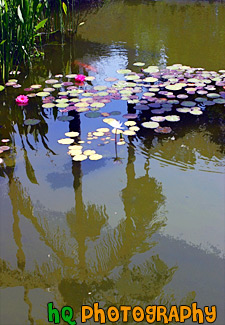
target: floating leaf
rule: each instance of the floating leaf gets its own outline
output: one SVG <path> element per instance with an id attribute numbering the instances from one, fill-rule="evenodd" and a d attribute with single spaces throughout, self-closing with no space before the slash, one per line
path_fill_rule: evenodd
<path id="1" fill-rule="evenodd" d="M 132 64 L 135 66 L 136 66 L 140 67 L 145 65 L 145 63 L 141 62 L 136 62 Z"/>
<path id="2" fill-rule="evenodd" d="M 0 85 L 0 91 L 3 91 L 5 88 L 3 85 Z"/>
<path id="3" fill-rule="evenodd" d="M 96 151 L 94 150 L 85 150 L 83 153 L 84 155 L 89 156 L 96 154 Z"/>
<path id="4" fill-rule="evenodd" d="M 94 90 L 100 91 L 105 90 L 108 88 L 105 86 L 97 85 L 99 86 L 96 86 L 95 85 Z"/>
<path id="5" fill-rule="evenodd" d="M 59 139 L 58 142 L 60 144 L 65 144 L 66 145 L 71 144 L 75 141 L 73 139 L 67 138 L 61 138 L 63 139 Z"/>
<path id="6" fill-rule="evenodd" d="M 214 103 L 219 104 L 225 104 L 225 99 L 223 98 L 216 98 L 215 100 L 214 98 Z"/>
<path id="7" fill-rule="evenodd" d="M 75 137 L 79 136 L 79 132 L 70 131 L 72 132 L 67 132 L 66 131 L 65 136 L 71 137 Z"/>
<path id="8" fill-rule="evenodd" d="M 180 121 L 180 117 L 177 115 L 168 115 L 164 117 L 166 118 L 165 119 L 170 122 L 176 122 Z"/>
<path id="9" fill-rule="evenodd" d="M 10 147 L 8 146 L 0 146 L 0 150 L 2 151 L 6 151 L 10 150 Z"/>
<path id="10" fill-rule="evenodd" d="M 56 118 L 58 119 L 58 120 L 63 122 L 68 121 L 70 121 L 74 119 L 74 117 L 72 116 L 60 116 Z"/>
<path id="11" fill-rule="evenodd" d="M 147 105 L 137 105 L 133 108 L 136 110 L 141 110 L 141 111 L 145 110 L 149 110 L 151 108 Z"/>
<path id="12" fill-rule="evenodd" d="M 181 108 L 177 108 L 176 110 L 180 113 L 189 113 L 191 110 L 191 108 L 188 108 L 185 107 Z"/>
<path id="13" fill-rule="evenodd" d="M 118 79 L 113 77 L 110 77 L 103 79 L 108 82 L 114 82 L 118 80 Z"/>
<path id="14" fill-rule="evenodd" d="M 101 108 L 105 106 L 105 104 L 103 103 L 97 102 L 92 103 L 90 106 L 93 107 Z"/>
<path id="15" fill-rule="evenodd" d="M 193 107 L 196 105 L 195 102 L 191 101 L 185 101 L 181 102 L 181 104 L 182 106 Z"/>
<path id="16" fill-rule="evenodd" d="M 123 118 L 128 119 L 135 119 L 139 116 L 137 114 L 133 114 L 131 113 L 129 114 L 125 114 L 124 113 Z"/>
<path id="17" fill-rule="evenodd" d="M 109 113 L 111 116 L 121 115 L 121 112 L 119 111 L 113 111 Z"/>
<path id="18" fill-rule="evenodd" d="M 98 112 L 89 112 L 85 114 L 86 117 L 91 118 L 97 118 L 101 116 L 102 115 Z"/>
<path id="19" fill-rule="evenodd" d="M 165 117 L 163 116 L 155 116 L 151 117 L 151 120 L 155 122 L 161 122 L 165 121 Z"/>
<path id="20" fill-rule="evenodd" d="M 55 105 L 55 106 L 59 108 L 65 108 L 69 106 L 69 104 L 67 103 L 61 102 Z"/>
<path id="21" fill-rule="evenodd" d="M 116 71 L 118 72 L 116 73 L 123 74 L 128 74 L 132 71 L 128 69 L 120 69 Z"/>
<path id="22" fill-rule="evenodd" d="M 194 109 L 189 112 L 189 113 L 193 115 L 200 115 L 204 113 L 200 110 Z"/>
<path id="23" fill-rule="evenodd" d="M 44 97 L 48 96 L 51 94 L 48 92 L 39 92 L 35 94 L 37 95 L 35 96 Z"/>
<path id="24" fill-rule="evenodd" d="M 94 155 L 90 155 L 89 158 L 91 160 L 98 160 L 102 159 L 103 156 L 99 154 L 92 154 Z"/>
<path id="25" fill-rule="evenodd" d="M 129 129 L 130 130 L 125 130 L 123 133 L 123 134 L 128 136 L 132 136 L 136 135 L 136 132 Z"/>
<path id="26" fill-rule="evenodd" d="M 81 154 L 79 155 L 77 155 L 73 157 L 73 160 L 76 161 L 82 161 L 87 159 L 87 155 Z M 90 160 L 91 155 L 89 158 Z"/>
<path id="27" fill-rule="evenodd" d="M 148 121 L 150 122 L 144 122 L 143 121 L 142 126 L 146 128 L 150 128 L 153 129 L 158 127 L 159 125 L 159 123 L 158 122 L 154 122 Z"/>
<path id="28" fill-rule="evenodd" d="M 53 103 L 46 103 L 41 106 L 44 108 L 51 108 L 55 107 L 55 104 Z"/>
<path id="29" fill-rule="evenodd" d="M 30 88 L 34 89 L 38 89 L 42 87 L 42 85 L 34 84 L 36 85 L 31 85 Z M 29 88 L 28 87 L 28 89 L 29 89 Z"/>
<path id="30" fill-rule="evenodd" d="M 38 119 L 26 119 L 24 122 L 24 124 L 28 126 L 29 125 L 33 126 L 39 124 L 41 121 Z"/>
<path id="31" fill-rule="evenodd" d="M 140 130 L 141 129 L 137 126 L 133 126 L 129 127 L 130 132 L 131 131 L 135 131 L 135 132 Z"/>
<path id="32" fill-rule="evenodd" d="M 169 127 L 159 127 L 154 130 L 154 131 L 158 133 L 161 133 L 166 134 L 171 133 L 172 129 Z"/>
<path id="33" fill-rule="evenodd" d="M 108 128 L 98 128 L 96 131 L 105 133 L 110 131 L 110 129 Z"/>
<path id="34" fill-rule="evenodd" d="M 129 127 L 129 126 L 133 126 L 137 124 L 136 123 L 135 121 L 127 121 L 123 124 L 125 125 Z"/>

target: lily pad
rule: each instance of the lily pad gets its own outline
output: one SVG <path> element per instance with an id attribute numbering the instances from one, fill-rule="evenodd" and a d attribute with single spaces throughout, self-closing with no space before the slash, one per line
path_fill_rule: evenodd
<path id="1" fill-rule="evenodd" d="M 155 122 L 161 122 L 165 121 L 165 117 L 163 116 L 155 116 L 151 117 L 151 120 Z"/>
<path id="2" fill-rule="evenodd" d="M 48 79 L 50 80 L 46 80 L 45 83 L 49 84 L 53 84 L 58 83 L 58 80 L 54 79 Z"/>
<path id="3" fill-rule="evenodd" d="M 172 129 L 169 127 L 159 127 L 153 130 L 158 133 L 167 134 L 171 133 Z"/>
<path id="4" fill-rule="evenodd" d="M 89 159 L 93 161 L 94 160 L 99 160 L 103 158 L 103 156 L 99 154 L 91 154 L 93 155 L 89 155 Z"/>
<path id="5" fill-rule="evenodd" d="M 200 110 L 194 109 L 189 112 L 189 113 L 193 115 L 200 115 L 204 113 Z"/>
<path id="6" fill-rule="evenodd" d="M 87 155 L 81 154 L 79 155 L 77 155 L 73 157 L 73 160 L 76 161 L 82 161 L 87 159 Z"/>
<path id="7" fill-rule="evenodd" d="M 177 115 L 168 115 L 164 117 L 166 118 L 165 119 L 170 122 L 176 122 L 180 121 L 180 117 Z"/>
<path id="8" fill-rule="evenodd" d="M 141 110 L 141 111 L 145 110 L 149 110 L 151 108 L 147 105 L 137 105 L 133 108 L 136 110 Z"/>
<path id="9" fill-rule="evenodd" d="M 128 119 L 135 119 L 139 116 L 137 114 L 133 114 L 131 113 L 129 114 L 125 114 L 124 113 L 123 118 Z"/>
<path id="10" fill-rule="evenodd" d="M 108 89 L 106 88 L 108 87 L 104 86 L 98 85 L 100 86 L 96 86 L 95 85 L 94 90 L 101 91 Z"/>
<path id="11" fill-rule="evenodd" d="M 176 108 L 177 112 L 182 113 L 189 113 L 191 110 L 191 108 L 185 107 L 181 108 L 177 108 L 177 110 Z"/>
<path id="12" fill-rule="evenodd" d="M 111 116 L 121 115 L 121 112 L 119 111 L 113 111 L 109 113 Z"/>
<path id="13" fill-rule="evenodd" d="M 26 119 L 24 122 L 24 124 L 28 126 L 29 125 L 33 126 L 39 124 L 41 121 L 38 119 Z"/>
<path id="14" fill-rule="evenodd" d="M 214 102 L 217 104 L 225 104 L 225 99 L 223 98 L 216 98 L 215 100 L 214 98 Z"/>
<path id="15" fill-rule="evenodd" d="M 129 126 L 133 126 L 137 124 L 136 123 L 135 121 L 127 121 L 123 124 L 125 125 L 129 127 Z"/>
<path id="16" fill-rule="evenodd" d="M 58 142 L 60 144 L 65 144 L 66 145 L 71 144 L 75 141 L 73 139 L 67 138 L 61 138 L 63 139 L 59 139 Z"/>
<path id="17" fill-rule="evenodd" d="M 36 96 L 43 97 L 49 96 L 50 94 L 50 92 L 38 92 L 37 94 L 36 92 Z"/>
<path id="18" fill-rule="evenodd" d="M 136 62 L 132 64 L 135 66 L 136 66 L 140 67 L 145 65 L 145 63 L 141 62 Z"/>
<path id="19" fill-rule="evenodd" d="M 0 91 L 3 91 L 5 87 L 2 85 L 0 85 Z"/>
<path id="20" fill-rule="evenodd" d="M 196 105 L 195 102 L 191 101 L 185 101 L 181 102 L 182 107 L 183 106 L 190 107 L 194 107 Z"/>
<path id="21" fill-rule="evenodd" d="M 143 122 L 142 125 L 143 127 L 153 129 L 159 127 L 159 123 L 158 122 L 154 122 L 148 121 L 150 122 Z"/>
<path id="22" fill-rule="evenodd" d="M 120 69 L 116 71 L 118 72 L 116 73 L 123 74 L 128 74 L 132 71 L 129 69 Z"/>
<path id="23" fill-rule="evenodd" d="M 55 107 L 55 104 L 53 103 L 46 103 L 41 106 L 44 108 L 51 108 Z"/>
<path id="24" fill-rule="evenodd" d="M 85 114 L 86 117 L 91 118 L 97 118 L 101 116 L 101 113 L 97 112 L 89 112 Z"/>
<path id="25" fill-rule="evenodd" d="M 125 130 L 123 133 L 123 134 L 128 136 L 132 136 L 136 135 L 136 132 L 131 130 Z"/>
<path id="26" fill-rule="evenodd" d="M 60 121 L 64 122 L 73 120 L 75 118 L 72 116 L 59 116 L 57 119 Z"/>
<path id="27" fill-rule="evenodd" d="M 65 136 L 71 137 L 75 137 L 79 136 L 79 132 L 70 131 L 72 132 L 67 132 L 66 131 Z"/>

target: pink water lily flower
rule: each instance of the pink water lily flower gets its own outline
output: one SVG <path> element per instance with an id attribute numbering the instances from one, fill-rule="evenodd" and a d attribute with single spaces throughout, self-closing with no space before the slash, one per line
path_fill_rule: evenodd
<path id="1" fill-rule="evenodd" d="M 18 97 L 17 95 L 16 101 L 19 105 L 20 106 L 27 105 L 29 100 L 29 98 L 25 95 L 19 95 Z"/>
<path id="2" fill-rule="evenodd" d="M 79 74 L 75 77 L 75 81 L 78 82 L 83 83 L 85 81 L 86 77 L 85 75 Z"/>

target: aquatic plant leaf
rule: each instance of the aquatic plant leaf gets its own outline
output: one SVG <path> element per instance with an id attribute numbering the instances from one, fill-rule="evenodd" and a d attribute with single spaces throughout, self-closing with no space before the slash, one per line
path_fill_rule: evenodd
<path id="1" fill-rule="evenodd" d="M 36 25 L 35 30 L 36 31 L 40 29 L 41 28 L 43 28 L 48 19 L 49 18 L 47 18 L 43 20 Z"/>
<path id="2" fill-rule="evenodd" d="M 176 110 L 180 113 L 189 113 L 191 110 L 191 108 L 188 108 L 185 107 L 181 108 L 177 108 Z"/>
<path id="3" fill-rule="evenodd" d="M 101 116 L 101 113 L 97 112 L 89 112 L 85 114 L 86 117 L 91 118 L 97 118 Z"/>
<path id="4" fill-rule="evenodd" d="M 75 155 L 73 158 L 74 161 L 82 161 L 87 159 L 87 155 L 81 154 L 79 155 Z"/>
<path id="5" fill-rule="evenodd" d="M 0 91 L 3 91 L 5 88 L 3 85 L 0 85 Z"/>
<path id="6" fill-rule="evenodd" d="M 94 150 L 85 150 L 83 153 L 84 155 L 89 156 L 96 154 L 96 151 Z"/>
<path id="7" fill-rule="evenodd" d="M 129 129 L 130 130 L 125 130 L 123 133 L 123 134 L 128 136 L 132 136 L 136 135 L 136 132 Z"/>
<path id="8" fill-rule="evenodd" d="M 166 134 L 171 133 L 172 129 L 169 127 L 157 127 L 159 128 L 155 128 L 154 131 L 158 133 L 161 133 Z"/>
<path id="9" fill-rule="evenodd" d="M 116 71 L 118 72 L 116 73 L 123 74 L 128 74 L 132 71 L 129 69 L 120 69 Z"/>
<path id="10" fill-rule="evenodd" d="M 110 131 L 110 129 L 108 128 L 99 128 L 97 129 L 96 130 L 96 131 L 105 133 Z"/>
<path id="11" fill-rule="evenodd" d="M 59 139 L 58 142 L 60 144 L 65 144 L 66 145 L 71 144 L 75 141 L 73 139 L 67 138 L 61 138 L 63 139 Z"/>
<path id="12" fill-rule="evenodd" d="M 131 131 L 135 131 L 136 132 L 140 130 L 141 129 L 137 126 L 130 126 L 129 129 Z"/>
<path id="13" fill-rule="evenodd" d="M 216 98 L 215 100 L 214 98 L 214 103 L 219 104 L 225 104 L 225 99 L 223 98 Z"/>
<path id="14" fill-rule="evenodd" d="M 95 85 L 94 90 L 101 91 L 105 90 L 108 88 L 105 86 L 97 85 L 99 86 L 96 86 Z"/>
<path id="15" fill-rule="evenodd" d="M 89 159 L 93 161 L 95 160 L 99 160 L 103 158 L 103 156 L 99 154 L 91 154 L 93 155 L 89 155 Z"/>
<path id="16" fill-rule="evenodd" d="M 180 121 L 180 117 L 177 115 L 168 115 L 164 117 L 166 118 L 165 119 L 170 122 L 176 122 Z"/>
<path id="17" fill-rule="evenodd" d="M 72 132 L 67 132 L 66 131 L 65 136 L 70 137 L 75 137 L 79 136 L 79 132 L 70 131 Z"/>
<path id="18" fill-rule="evenodd" d="M 181 102 L 182 107 L 183 106 L 190 107 L 194 107 L 196 105 L 195 102 L 191 101 L 185 101 Z"/>
<path id="19" fill-rule="evenodd" d="M 189 113 L 193 115 L 200 115 L 204 113 L 200 110 L 196 110 L 194 109 L 189 112 Z"/>
<path id="20" fill-rule="evenodd" d="M 3 151 L 7 151 L 11 149 L 9 146 L 0 146 L 0 150 Z"/>
<path id="21" fill-rule="evenodd" d="M 137 114 L 133 114 L 131 113 L 129 114 L 125 114 L 124 113 L 123 118 L 128 119 L 135 119 L 139 116 Z"/>
<path id="22" fill-rule="evenodd" d="M 132 64 L 135 66 L 136 66 L 140 67 L 145 65 L 145 63 L 141 62 L 136 62 Z"/>
<path id="23" fill-rule="evenodd" d="M 43 97 L 49 96 L 50 94 L 50 92 L 38 92 L 37 94 L 36 92 L 36 96 Z"/>
<path id="24" fill-rule="evenodd" d="M 28 126 L 29 125 L 33 126 L 39 124 L 41 121 L 38 119 L 26 119 L 24 122 L 24 124 Z"/>
<path id="25" fill-rule="evenodd" d="M 140 110 L 143 111 L 144 110 L 148 110 L 151 108 L 147 105 L 138 105 L 134 106 L 135 111 L 136 110 Z"/>
<path id="26" fill-rule="evenodd" d="M 41 106 L 44 108 L 51 108 L 55 107 L 55 104 L 53 103 L 45 103 Z"/>
<path id="27" fill-rule="evenodd" d="M 130 126 L 135 126 L 136 124 L 136 122 L 134 121 L 127 121 L 123 124 L 129 127 Z"/>
<path id="28" fill-rule="evenodd" d="M 119 111 L 113 111 L 109 113 L 111 116 L 121 115 L 121 112 Z"/>
<path id="29" fill-rule="evenodd" d="M 151 120 L 155 122 L 161 122 L 165 121 L 165 117 L 163 116 L 155 116 L 151 117 Z"/>
<path id="30" fill-rule="evenodd" d="M 142 126 L 146 128 L 150 128 L 153 129 L 158 127 L 159 125 L 159 123 L 158 122 L 154 122 L 148 121 L 150 122 L 144 122 L 143 121 Z"/>
<path id="31" fill-rule="evenodd" d="M 92 107 L 101 108 L 105 106 L 105 104 L 100 102 L 93 102 L 90 106 Z"/>
<path id="32" fill-rule="evenodd" d="M 118 80 L 118 79 L 113 77 L 110 77 L 103 79 L 108 82 L 114 82 Z"/>
<path id="33" fill-rule="evenodd" d="M 72 116 L 60 116 L 56 118 L 58 119 L 57 120 L 64 122 L 73 120 L 75 118 Z"/>

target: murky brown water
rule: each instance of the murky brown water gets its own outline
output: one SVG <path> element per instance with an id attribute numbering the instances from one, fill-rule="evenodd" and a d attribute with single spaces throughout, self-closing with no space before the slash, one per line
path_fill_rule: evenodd
<path id="1" fill-rule="evenodd" d="M 26 118 L 37 117 L 41 119 L 41 123 L 27 134 L 23 124 L 24 114 L 14 103 L 15 96 L 21 93 L 21 89 L 8 89 L 0 95 L 1 138 L 10 138 L 11 151 L 0 155 L 6 163 L 0 167 L 1 229 L 1 314 L 0 323 L 4 325 L 19 324 L 47 324 L 47 303 L 53 301 L 55 306 L 69 305 L 73 307 L 78 325 L 81 305 L 90 305 L 98 300 L 105 309 L 111 305 L 145 305 L 163 304 L 168 307 L 172 305 L 189 304 L 195 300 L 200 307 L 216 305 L 218 314 L 216 324 L 223 324 L 225 319 L 224 306 L 225 297 L 224 250 L 225 231 L 224 214 L 224 106 L 220 105 L 212 110 L 206 110 L 203 117 L 192 116 L 176 125 L 171 136 L 160 136 L 141 130 L 136 138 L 130 138 L 127 144 L 119 147 L 116 157 L 114 142 L 104 146 L 97 146 L 102 142 L 97 140 L 91 146 L 103 155 L 103 159 L 95 162 L 87 161 L 76 163 L 66 154 L 67 149 L 56 142 L 69 130 L 80 131 L 83 140 L 88 132 L 105 125 L 101 119 L 87 119 L 82 113 L 71 122 L 56 121 L 57 110 L 44 111 L 37 105 L 26 111 Z M 97 71 L 88 73 L 97 77 L 94 84 L 105 84 L 104 77 L 118 77 L 116 70 L 122 68 L 133 68 L 132 63 L 138 61 L 161 66 L 177 63 L 218 71 L 225 68 L 225 4 L 221 2 L 191 2 L 107 1 L 105 5 L 86 14 L 82 13 L 85 24 L 79 28 L 77 38 L 65 38 L 62 44 L 55 42 L 44 47 L 45 58 L 36 61 L 30 74 L 18 77 L 24 88 L 33 83 L 43 83 L 50 75 L 84 72 L 75 65 L 74 59 L 96 67 Z M 108 104 L 109 111 L 118 110 L 123 114 L 128 110 L 125 101 L 115 101 Z M 124 122 L 121 116 L 115 117 Z"/>

